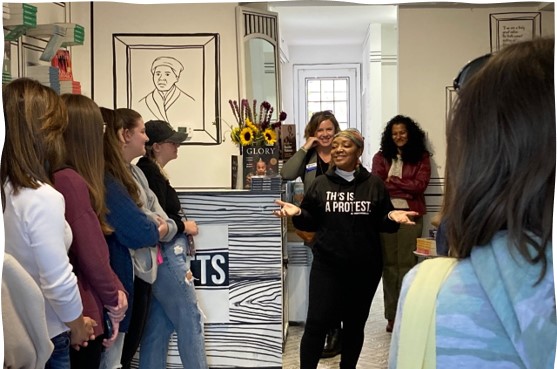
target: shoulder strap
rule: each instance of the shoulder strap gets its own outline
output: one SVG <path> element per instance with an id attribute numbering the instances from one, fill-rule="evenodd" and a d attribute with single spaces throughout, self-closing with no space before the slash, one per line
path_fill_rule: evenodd
<path id="1" fill-rule="evenodd" d="M 414 280 L 408 289 L 402 312 L 402 319 L 400 323 L 400 331 L 397 364 L 396 369 L 436 369 L 436 346 L 435 337 L 436 331 L 435 324 L 437 295 L 443 283 L 456 264 L 458 259 L 443 257 L 423 261 L 419 267 Z"/>

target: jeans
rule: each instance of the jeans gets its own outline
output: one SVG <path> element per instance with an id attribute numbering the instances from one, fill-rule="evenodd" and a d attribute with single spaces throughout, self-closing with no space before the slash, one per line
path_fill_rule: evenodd
<path id="1" fill-rule="evenodd" d="M 104 351 L 101 355 L 101 363 L 98 369 L 119 369 L 122 367 L 121 362 L 122 351 L 124 342 L 125 334 L 120 332 L 117 336 L 116 340 L 109 349 Z"/>
<path id="2" fill-rule="evenodd" d="M 153 286 L 153 293 L 150 309 L 140 347 L 139 364 L 139 369 L 165 368 L 170 337 L 176 331 L 180 358 L 184 367 L 190 369 L 208 369 L 205 349 L 202 314 L 198 306 L 193 279 L 188 284 L 185 279 L 189 266 L 189 257 L 186 257 L 187 241 L 184 235 L 180 234 L 171 241 L 162 245 L 161 250 L 164 262 L 158 266 L 157 278 Z"/>
<path id="3" fill-rule="evenodd" d="M 70 369 L 70 332 L 64 332 L 50 339 L 54 345 L 54 349 L 49 359 L 45 365 L 45 369 Z"/>

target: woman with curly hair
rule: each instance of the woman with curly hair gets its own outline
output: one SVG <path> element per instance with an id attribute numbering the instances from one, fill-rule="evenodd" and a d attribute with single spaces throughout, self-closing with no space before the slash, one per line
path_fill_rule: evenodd
<path id="1" fill-rule="evenodd" d="M 388 323 L 386 328 L 387 332 L 392 332 L 401 285 L 404 275 L 417 263 L 417 259 L 413 252 L 416 246 L 416 239 L 421 236 L 423 225 L 423 216 L 426 212 L 424 193 L 429 183 L 431 171 L 430 164 L 430 153 L 427 149 L 425 133 L 414 120 L 407 116 L 397 115 L 388 122 L 382 135 L 380 151 L 374 155 L 372 163 L 372 173 L 382 178 L 391 197 L 391 201 L 395 209 L 416 211 L 419 215 L 414 218 L 415 225 L 402 224 L 397 233 L 381 233 L 381 241 L 383 249 L 383 285 L 385 312 L 385 317 Z"/>

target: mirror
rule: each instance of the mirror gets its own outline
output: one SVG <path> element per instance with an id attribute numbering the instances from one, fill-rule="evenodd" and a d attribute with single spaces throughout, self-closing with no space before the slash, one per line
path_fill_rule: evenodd
<path id="1" fill-rule="evenodd" d="M 239 100 L 245 98 L 251 101 L 255 99 L 259 103 L 266 101 L 274 108 L 272 120 L 276 121 L 281 110 L 280 89 L 280 74 L 278 50 L 278 19 L 276 13 L 243 7 L 237 7 L 237 35 L 243 35 L 238 37 L 239 88 Z"/>
<path id="2" fill-rule="evenodd" d="M 274 107 L 275 111 L 279 109 L 277 95 L 277 67 L 275 61 L 276 50 L 274 45 L 268 41 L 260 38 L 253 38 L 245 41 L 245 55 L 244 55 L 246 75 L 246 96 L 255 98 L 258 102 L 267 101 Z"/>

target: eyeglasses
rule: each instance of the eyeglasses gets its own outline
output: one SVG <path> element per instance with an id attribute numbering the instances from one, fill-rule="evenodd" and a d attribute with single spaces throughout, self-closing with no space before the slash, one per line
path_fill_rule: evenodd
<path id="1" fill-rule="evenodd" d="M 455 79 L 454 78 L 453 85 L 454 89 L 458 92 L 463 86 L 471 77 L 473 75 L 482 68 L 489 59 L 493 54 L 489 53 L 474 59 L 468 62 L 460 71 Z"/>

